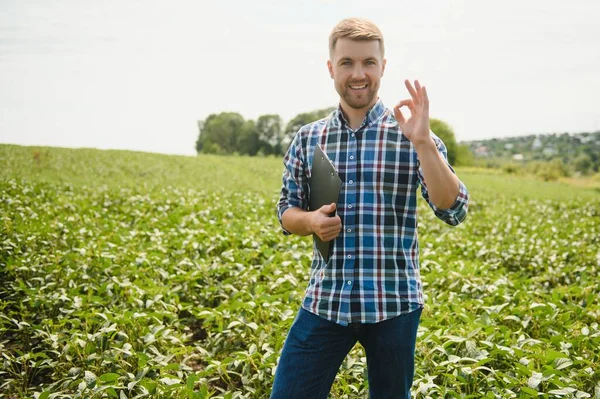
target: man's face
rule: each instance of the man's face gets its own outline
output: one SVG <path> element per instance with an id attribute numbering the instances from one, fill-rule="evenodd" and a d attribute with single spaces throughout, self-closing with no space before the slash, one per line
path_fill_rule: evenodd
<path id="1" fill-rule="evenodd" d="M 329 71 L 342 103 L 342 107 L 346 106 L 358 110 L 367 110 L 377 102 L 377 94 L 385 67 L 386 60 L 382 56 L 378 40 L 366 41 L 356 41 L 342 37 L 337 42 L 328 64 Z"/>

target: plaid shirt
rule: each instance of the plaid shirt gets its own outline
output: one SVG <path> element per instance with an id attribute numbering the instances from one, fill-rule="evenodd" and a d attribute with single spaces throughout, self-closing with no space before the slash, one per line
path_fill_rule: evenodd
<path id="1" fill-rule="evenodd" d="M 462 181 L 456 202 L 447 210 L 438 209 L 430 201 L 416 152 L 412 144 L 402 133 L 393 113 L 379 100 L 368 113 L 359 129 L 352 131 L 339 107 L 326 118 L 302 127 L 293 140 L 284 158 L 283 185 L 277 207 L 280 224 L 283 213 L 292 206 L 308 210 L 309 181 L 315 145 L 319 143 L 336 168 L 343 183 L 337 205 L 337 213 L 341 219 L 342 230 L 333 243 L 328 263 L 314 247 L 310 281 L 302 305 L 307 311 L 342 325 L 350 323 L 374 323 L 416 310 L 424 305 L 419 266 L 419 248 L 417 236 L 417 204 L 416 189 L 420 183 L 423 196 L 438 218 L 451 225 L 457 225 L 467 217 L 468 193 Z M 446 148 L 442 141 L 432 133 L 432 137 L 440 153 L 447 159 Z"/>

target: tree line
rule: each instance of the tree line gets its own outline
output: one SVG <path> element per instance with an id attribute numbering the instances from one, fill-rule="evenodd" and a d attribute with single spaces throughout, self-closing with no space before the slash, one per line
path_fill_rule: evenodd
<path id="1" fill-rule="evenodd" d="M 257 120 L 245 120 L 239 113 L 225 112 L 210 115 L 204 120 L 198 121 L 199 134 L 196 144 L 196 153 L 217 154 L 234 154 L 254 156 L 266 156 L 270 155 L 283 156 L 291 140 L 299 129 L 306 124 L 325 117 L 336 108 L 331 107 L 303 113 L 297 115 L 284 126 L 282 118 L 276 114 L 261 115 Z"/>
<path id="2" fill-rule="evenodd" d="M 574 174 L 587 176 L 600 173 L 600 131 L 595 132 L 567 133 L 522 136 L 473 141 L 467 143 L 475 154 L 475 165 L 493 168 L 501 168 L 510 173 L 528 172 L 542 175 L 548 180 L 547 176 L 553 176 L 560 177 Z"/>
<path id="3" fill-rule="evenodd" d="M 255 156 L 283 156 L 290 142 L 301 127 L 307 124 L 325 117 L 333 111 L 336 107 L 331 107 L 308 112 L 300 113 L 284 125 L 282 118 L 276 114 L 261 115 L 257 120 L 245 120 L 241 114 L 232 112 L 225 112 L 209 115 L 206 119 L 198 121 L 199 136 L 196 142 L 196 152 L 207 154 L 232 154 Z M 431 119 L 430 124 L 431 130 L 442 139 L 448 149 L 448 158 L 451 165 L 471 165 L 473 158 L 468 146 L 457 144 L 452 128 L 446 123 L 438 119 Z"/>

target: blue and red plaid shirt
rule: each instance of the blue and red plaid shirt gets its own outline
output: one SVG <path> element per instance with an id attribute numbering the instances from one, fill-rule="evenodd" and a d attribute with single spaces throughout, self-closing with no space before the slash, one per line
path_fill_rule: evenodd
<path id="1" fill-rule="evenodd" d="M 449 209 L 438 209 L 430 201 L 415 148 L 402 133 L 393 113 L 379 100 L 366 116 L 360 128 L 351 130 L 340 107 L 325 118 L 302 127 L 293 140 L 284 158 L 283 185 L 277 207 L 280 224 L 283 213 L 292 206 L 308 210 L 309 183 L 314 148 L 318 142 L 336 168 L 343 183 L 337 205 L 337 213 L 341 219 L 342 231 L 333 242 L 329 262 L 325 262 L 319 251 L 314 248 L 310 279 L 302 305 L 304 309 L 338 324 L 379 322 L 423 307 L 424 303 L 419 267 L 419 246 L 417 236 L 417 188 L 420 183 L 423 196 L 438 218 L 451 225 L 458 225 L 467 217 L 468 193 L 462 181 L 457 199 Z M 444 143 L 432 133 L 432 137 L 440 153 L 447 159 L 447 152 Z"/>

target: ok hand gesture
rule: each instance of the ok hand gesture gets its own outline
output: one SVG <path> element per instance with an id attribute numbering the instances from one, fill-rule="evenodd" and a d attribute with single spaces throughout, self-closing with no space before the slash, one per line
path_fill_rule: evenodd
<path id="1" fill-rule="evenodd" d="M 405 84 L 411 96 L 411 99 L 406 99 L 399 102 L 394 109 L 394 115 L 400 126 L 403 133 L 412 143 L 416 147 L 422 144 L 431 143 L 429 119 L 429 103 L 426 88 L 420 85 L 417 79 L 414 81 L 415 87 L 412 86 L 409 80 L 405 80 Z M 409 108 L 411 115 L 407 120 L 400 110 L 405 105 Z"/>

